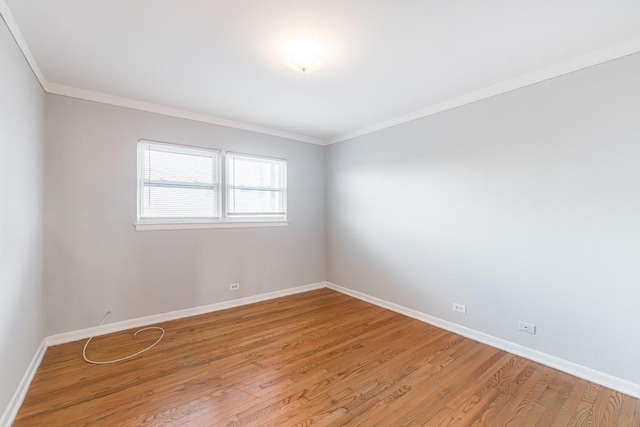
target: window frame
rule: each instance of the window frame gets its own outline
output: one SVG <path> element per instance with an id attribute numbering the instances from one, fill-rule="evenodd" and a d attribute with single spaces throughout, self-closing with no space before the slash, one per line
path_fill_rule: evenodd
<path id="1" fill-rule="evenodd" d="M 224 218 L 230 222 L 249 222 L 253 219 L 259 219 L 263 221 L 270 219 L 273 221 L 287 221 L 287 190 L 287 163 L 286 159 L 235 152 L 227 151 L 223 153 L 222 161 L 224 164 L 224 179 L 223 183 L 224 189 Z M 276 190 L 266 187 L 254 187 L 253 190 L 260 191 L 276 191 L 281 192 L 281 213 L 275 214 L 266 213 L 262 216 L 258 213 L 254 215 L 248 213 L 229 215 L 228 205 L 230 188 L 231 189 L 230 178 L 229 157 L 234 156 L 252 158 L 274 162 L 278 162 L 282 164 L 282 187 Z M 241 187 L 234 186 L 236 189 Z"/>
<path id="2" fill-rule="evenodd" d="M 139 139 L 137 143 L 137 170 L 136 219 L 134 226 L 137 231 L 168 230 L 213 228 L 235 228 L 288 226 L 287 197 L 288 190 L 287 169 L 287 159 L 235 152 L 212 148 L 195 146 L 144 139 Z M 144 192 L 144 147 L 146 143 L 156 145 L 163 145 L 180 149 L 217 153 L 217 194 L 219 210 L 217 218 L 145 218 L 141 216 Z M 228 216 L 228 175 L 227 154 L 283 162 L 282 176 L 283 186 L 281 190 L 283 199 L 282 204 L 285 214 L 276 216 L 269 215 L 263 216 Z"/>
<path id="3" fill-rule="evenodd" d="M 138 167 L 137 174 L 137 215 L 136 224 L 141 223 L 174 223 L 197 222 L 208 222 L 220 220 L 222 216 L 222 187 L 221 160 L 222 154 L 221 150 L 205 148 L 147 140 L 139 140 L 137 146 L 138 151 L 137 156 Z M 215 179 L 213 187 L 217 189 L 217 216 L 213 217 L 173 217 L 169 218 L 155 217 L 143 217 L 144 195 L 145 182 L 147 182 L 144 177 L 145 161 L 144 153 L 145 151 L 145 144 L 168 147 L 167 153 L 173 151 L 177 154 L 183 153 L 188 154 L 189 151 L 196 152 L 208 153 L 215 164 Z M 168 185 L 166 186 L 185 187 L 197 187 L 199 186 L 181 185 L 176 182 L 175 185 Z"/>

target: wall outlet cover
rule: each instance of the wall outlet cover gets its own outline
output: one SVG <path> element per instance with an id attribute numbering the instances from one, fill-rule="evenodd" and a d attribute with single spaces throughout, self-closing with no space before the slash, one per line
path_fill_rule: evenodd
<path id="1" fill-rule="evenodd" d="M 536 326 L 532 324 L 520 321 L 518 323 L 518 330 L 532 334 L 536 334 Z"/>
<path id="2" fill-rule="evenodd" d="M 453 311 L 460 312 L 458 313 L 466 314 L 466 305 L 457 303 L 453 303 Z"/>

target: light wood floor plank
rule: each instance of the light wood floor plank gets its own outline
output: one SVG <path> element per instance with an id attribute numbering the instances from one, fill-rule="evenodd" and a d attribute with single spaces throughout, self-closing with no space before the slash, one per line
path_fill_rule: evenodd
<path id="1" fill-rule="evenodd" d="M 640 401 L 633 398 L 350 297 L 324 289 L 160 324 L 167 332 L 162 342 L 142 356 L 122 363 L 101 366 L 84 363 L 81 356 L 83 341 L 48 348 L 16 419 L 15 426 L 266 426 L 507 426 L 558 426 L 579 425 L 640 427 Z M 98 337 L 90 344 L 88 355 L 99 360 L 114 358 L 137 351 L 156 340 L 157 334 L 151 330 L 132 340 L 132 330 Z"/>

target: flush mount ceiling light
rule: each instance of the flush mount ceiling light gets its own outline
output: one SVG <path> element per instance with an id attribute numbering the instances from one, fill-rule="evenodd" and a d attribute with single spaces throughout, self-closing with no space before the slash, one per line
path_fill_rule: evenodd
<path id="1" fill-rule="evenodd" d="M 302 41 L 297 41 L 291 44 L 286 54 L 286 63 L 288 67 L 295 71 L 302 73 L 311 73 L 316 71 L 324 65 L 324 61 L 322 57 L 322 52 L 320 47 L 317 43 L 306 40 Z"/>

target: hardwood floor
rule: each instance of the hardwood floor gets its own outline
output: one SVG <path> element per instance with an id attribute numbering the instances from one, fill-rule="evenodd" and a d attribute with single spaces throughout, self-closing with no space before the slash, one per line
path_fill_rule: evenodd
<path id="1" fill-rule="evenodd" d="M 384 426 L 640 426 L 640 401 L 625 395 L 327 289 L 323 289 L 256 304 L 160 324 L 167 331 L 164 340 L 153 349 L 135 359 L 112 365 L 89 365 L 81 357 L 83 341 L 48 348 L 14 425 L 19 426 L 99 425 L 104 426 L 169 425 L 174 426 L 337 426 L 341 425 Z M 87 354 L 96 359 L 115 358 L 138 350 L 155 341 L 158 332 L 150 331 L 132 341 L 130 331 L 95 338 Z"/>

